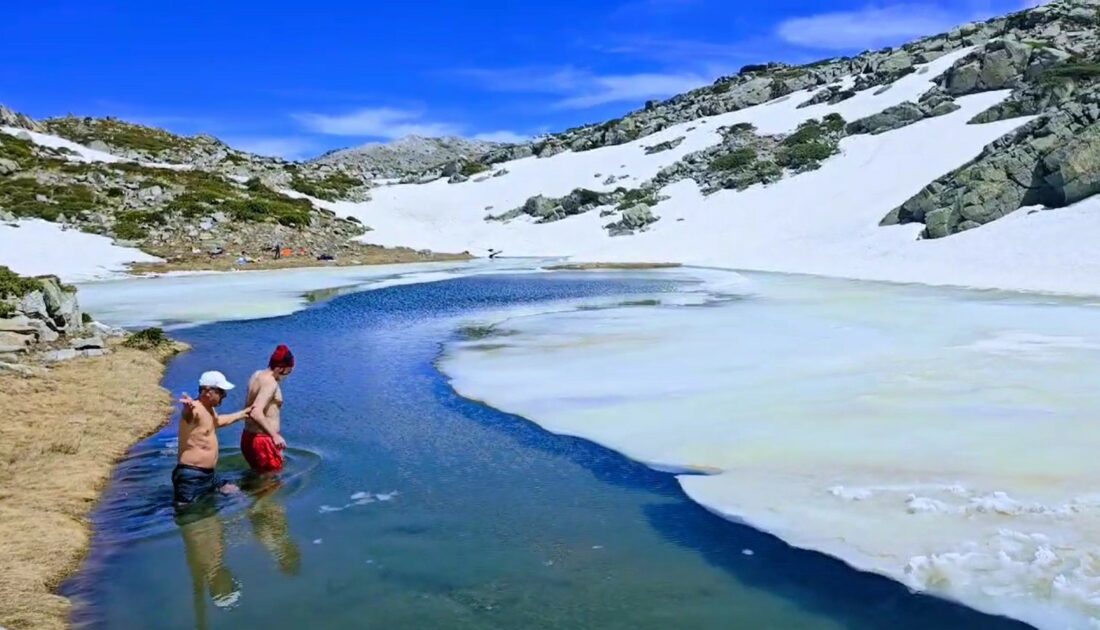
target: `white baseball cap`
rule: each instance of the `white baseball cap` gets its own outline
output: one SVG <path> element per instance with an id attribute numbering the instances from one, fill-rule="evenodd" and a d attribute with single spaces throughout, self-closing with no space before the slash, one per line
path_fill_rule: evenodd
<path id="1" fill-rule="evenodd" d="M 207 371 L 200 376 L 199 383 L 199 387 L 207 387 L 220 389 L 226 391 L 233 389 L 235 386 L 227 380 L 225 376 L 219 371 Z"/>

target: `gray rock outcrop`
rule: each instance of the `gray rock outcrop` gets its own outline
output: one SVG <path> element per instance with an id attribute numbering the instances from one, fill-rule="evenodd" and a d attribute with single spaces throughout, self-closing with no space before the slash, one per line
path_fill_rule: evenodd
<path id="1" fill-rule="evenodd" d="M 622 211 L 620 220 L 603 226 L 607 229 L 610 236 L 619 236 L 632 234 L 645 229 L 660 218 L 653 214 L 649 206 L 644 204 L 637 204 Z"/>
<path id="2" fill-rule="evenodd" d="M 986 147 L 978 158 L 934 182 L 883 219 L 883 225 L 916 222 L 925 222 L 925 237 L 938 238 L 976 227 L 1004 216 L 1024 206 L 1037 205 L 1061 207 L 1100 193 L 1100 85 L 1078 94 L 1073 102 L 1037 119 Z"/>

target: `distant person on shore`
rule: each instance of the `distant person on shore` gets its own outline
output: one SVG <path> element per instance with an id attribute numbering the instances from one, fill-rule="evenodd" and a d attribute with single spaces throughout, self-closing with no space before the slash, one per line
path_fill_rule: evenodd
<path id="1" fill-rule="evenodd" d="M 200 376 L 198 399 L 193 399 L 185 393 L 181 400 L 183 404 L 178 435 L 178 460 L 172 476 L 175 503 L 181 506 L 190 504 L 215 491 L 230 492 L 237 491 L 235 486 L 219 481 L 215 471 L 219 454 L 219 446 L 216 430 L 246 418 L 247 409 L 232 414 L 218 415 L 215 410 L 222 403 L 233 386 L 220 371 L 207 371 Z"/>
<path id="2" fill-rule="evenodd" d="M 293 371 L 295 363 L 294 357 L 287 345 L 279 345 L 270 357 L 268 368 L 254 373 L 249 382 L 246 404 L 250 409 L 241 438 L 241 450 L 246 460 L 254 471 L 261 473 L 275 472 L 283 469 L 283 451 L 286 447 L 286 441 L 281 435 L 281 408 L 283 404 L 283 396 L 280 384 Z"/>

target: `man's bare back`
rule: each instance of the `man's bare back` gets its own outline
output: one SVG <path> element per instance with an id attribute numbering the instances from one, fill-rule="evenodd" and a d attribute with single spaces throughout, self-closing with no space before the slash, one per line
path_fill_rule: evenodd
<path id="1" fill-rule="evenodd" d="M 283 395 L 280 383 L 294 370 L 294 356 L 285 345 L 279 345 L 271 356 L 268 368 L 254 373 L 249 381 L 246 404 L 251 409 L 241 439 L 241 451 L 252 470 L 261 473 L 272 473 L 282 470 L 284 462 L 283 451 L 287 444 L 281 433 L 281 408 L 283 404 Z"/>
<path id="2" fill-rule="evenodd" d="M 255 408 L 246 420 L 245 430 L 254 433 L 267 433 L 272 436 L 281 435 L 281 409 L 283 402 L 283 397 L 280 385 L 270 369 L 256 371 L 250 379 L 246 399 L 246 407 Z M 254 418 L 258 415 L 262 416 L 263 425 Z"/>

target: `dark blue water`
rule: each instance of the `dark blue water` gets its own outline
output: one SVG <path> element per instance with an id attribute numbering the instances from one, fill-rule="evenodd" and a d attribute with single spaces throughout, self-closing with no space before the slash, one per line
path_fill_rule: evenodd
<path id="1" fill-rule="evenodd" d="M 458 397 L 433 365 L 444 343 L 459 334 L 457 317 L 491 308 L 573 298 L 647 293 L 671 289 L 665 281 L 569 275 L 481 277 L 393 288 L 345 296 L 288 317 L 211 325 L 180 333 L 194 348 L 171 363 L 164 383 L 175 393 L 190 390 L 201 371 L 218 368 L 242 386 L 278 342 L 291 345 L 299 366 L 285 385 L 284 430 L 293 450 L 282 484 L 221 501 L 217 514 L 177 522 L 169 505 L 175 424 L 141 444 L 119 468 L 95 516 L 97 533 L 90 559 L 63 590 L 77 601 L 75 622 L 101 628 L 654 628 L 1016 628 L 1024 626 L 910 592 L 889 580 L 857 572 L 820 554 L 794 550 L 775 538 L 713 516 L 686 499 L 672 476 L 654 471 L 582 440 L 548 434 L 527 421 Z M 244 467 L 236 448 L 240 428 L 222 430 L 223 473 L 240 479 Z M 230 411 L 243 404 L 239 389 L 225 403 Z"/>

